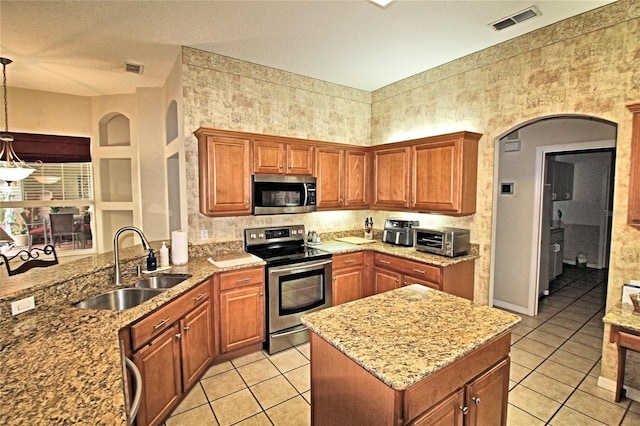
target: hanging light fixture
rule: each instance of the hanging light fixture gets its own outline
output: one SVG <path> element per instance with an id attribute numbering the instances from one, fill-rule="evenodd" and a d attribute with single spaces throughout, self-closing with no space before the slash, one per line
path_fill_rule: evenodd
<path id="1" fill-rule="evenodd" d="M 9 185 L 10 183 L 24 179 L 33 173 L 35 169 L 30 167 L 18 157 L 14 150 L 13 145 L 14 138 L 8 131 L 7 93 L 6 66 L 13 62 L 11 59 L 0 57 L 0 62 L 3 68 L 3 84 L 4 114 L 5 128 L 4 132 L 0 132 L 0 180 L 6 181 Z"/>

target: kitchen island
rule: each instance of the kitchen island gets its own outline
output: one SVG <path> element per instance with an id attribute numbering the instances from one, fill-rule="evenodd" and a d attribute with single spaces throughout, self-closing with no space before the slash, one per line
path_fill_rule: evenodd
<path id="1" fill-rule="evenodd" d="M 465 424 L 506 424 L 506 416 L 509 370 L 510 330 L 520 320 L 518 316 L 418 285 L 412 285 L 302 316 L 303 323 L 311 329 L 311 372 L 312 422 L 313 426 L 345 424 L 353 425 L 456 424 L 466 415 Z"/>

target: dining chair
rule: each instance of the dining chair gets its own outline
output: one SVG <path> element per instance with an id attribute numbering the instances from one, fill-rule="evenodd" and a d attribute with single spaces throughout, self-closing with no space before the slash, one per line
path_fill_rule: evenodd
<path id="1" fill-rule="evenodd" d="M 23 273 L 31 269 L 52 266 L 58 264 L 57 254 L 53 245 L 47 245 L 43 248 L 39 248 L 35 247 L 28 250 L 22 250 L 11 256 L 0 253 L 0 265 L 4 264 L 7 270 L 8 275 L 11 276 Z"/>
<path id="2" fill-rule="evenodd" d="M 58 247 L 61 247 L 62 237 L 67 236 L 71 236 L 74 250 L 78 242 L 77 243 L 78 232 L 75 226 L 74 217 L 73 213 L 51 213 L 49 216 L 51 231 L 52 242 L 55 247 L 56 238 L 58 238 Z"/>
<path id="3" fill-rule="evenodd" d="M 29 216 L 25 212 L 21 212 L 20 215 L 24 223 L 27 228 L 28 234 L 28 249 L 32 248 L 34 235 L 35 236 L 43 235 L 45 245 L 48 244 L 48 235 L 50 231 L 50 227 L 48 226 L 46 220 L 36 222 L 32 222 Z"/>

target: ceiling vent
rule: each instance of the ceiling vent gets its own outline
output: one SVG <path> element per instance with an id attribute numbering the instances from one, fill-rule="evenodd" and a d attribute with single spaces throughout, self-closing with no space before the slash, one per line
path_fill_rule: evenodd
<path id="1" fill-rule="evenodd" d="M 542 15 L 536 7 L 532 6 L 513 15 L 499 20 L 491 24 L 496 31 L 499 31 L 522 22 L 527 20 Z"/>
<path id="2" fill-rule="evenodd" d="M 142 74 L 144 67 L 145 66 L 137 64 L 126 62 L 124 64 L 124 71 L 127 72 L 137 74 Z"/>

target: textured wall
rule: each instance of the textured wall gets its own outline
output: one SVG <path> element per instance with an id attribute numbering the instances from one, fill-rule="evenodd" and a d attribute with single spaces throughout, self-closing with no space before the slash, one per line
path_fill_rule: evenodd
<path id="1" fill-rule="evenodd" d="M 342 221 L 330 220 L 332 215 L 325 212 L 302 215 L 214 218 L 209 218 L 199 213 L 198 202 L 197 139 L 192 134 L 198 127 L 208 127 L 360 145 L 369 145 L 371 128 L 370 117 L 371 93 L 333 84 L 281 71 L 194 49 L 183 48 L 183 79 L 185 150 L 187 166 L 188 214 L 190 241 L 199 243 L 199 229 L 208 229 L 209 237 L 219 241 L 242 240 L 242 230 L 246 228 L 294 223 L 304 223 L 310 229 L 321 231 L 351 229 L 365 217 L 366 212 L 352 212 L 341 214 Z"/>
<path id="2" fill-rule="evenodd" d="M 640 53 L 639 31 L 640 1 L 623 0 L 559 23 L 382 88 L 372 94 L 372 144 L 380 144 L 425 135 L 430 135 L 457 130 L 469 130 L 484 134 L 479 145 L 479 160 L 477 212 L 469 223 L 474 241 L 480 245 L 480 258 L 476 263 L 476 301 L 488 302 L 489 289 L 493 188 L 494 146 L 496 138 L 525 122 L 541 117 L 566 113 L 591 115 L 618 123 L 618 131 L 611 259 L 608 295 L 608 306 L 619 300 L 622 284 L 630 279 L 640 277 L 640 231 L 626 225 L 631 127 L 631 115 L 624 105 L 640 101 L 640 72 L 636 64 Z M 611 345 L 605 344 L 603 369 L 605 377 L 614 378 L 615 353 Z M 639 365 L 632 359 L 628 382 L 640 389 Z"/>

